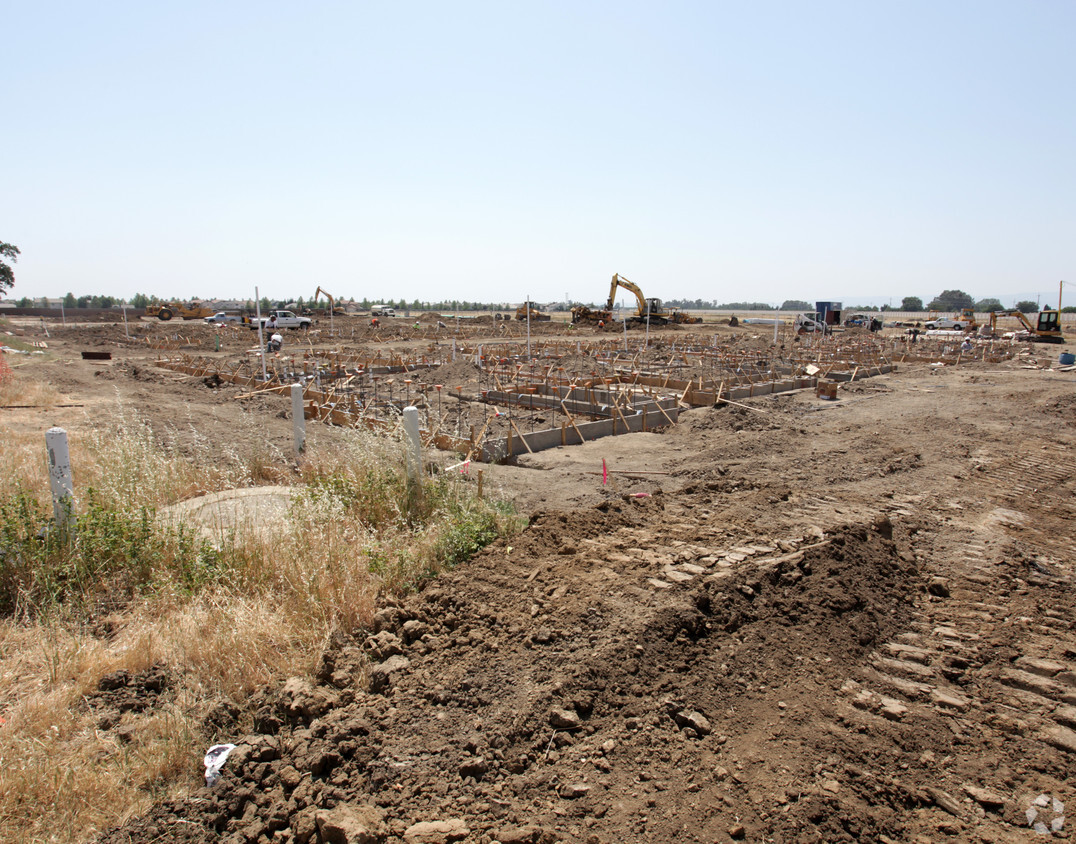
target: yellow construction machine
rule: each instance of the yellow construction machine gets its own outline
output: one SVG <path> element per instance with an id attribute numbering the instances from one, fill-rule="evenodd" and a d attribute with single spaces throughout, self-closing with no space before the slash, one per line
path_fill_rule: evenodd
<path id="1" fill-rule="evenodd" d="M 527 301 L 517 309 L 515 316 L 516 320 L 525 321 L 528 319 L 528 310 L 530 321 L 551 321 L 551 315 L 540 312 L 532 302 Z"/>
<path id="2" fill-rule="evenodd" d="M 347 312 L 341 307 L 336 306 L 334 297 L 319 286 L 318 286 L 310 305 L 311 308 L 318 308 L 317 302 L 322 295 L 326 298 L 329 304 L 329 309 L 332 315 L 345 316 Z"/>
<path id="3" fill-rule="evenodd" d="M 672 308 L 669 314 L 669 321 L 675 324 L 699 324 L 703 322 L 702 318 L 697 316 L 693 316 L 677 308 Z"/>
<path id="4" fill-rule="evenodd" d="M 1018 310 L 990 312 L 989 317 L 989 328 L 991 336 L 997 333 L 997 318 L 1008 317 L 1017 319 L 1023 327 L 1023 331 L 1029 335 L 1029 339 L 1034 342 L 1057 343 L 1064 343 L 1065 340 L 1061 332 L 1060 321 L 1060 314 L 1059 310 L 1045 309 L 1038 314 L 1036 326 L 1032 324 L 1024 313 Z"/>
<path id="5" fill-rule="evenodd" d="M 652 325 L 663 325 L 669 322 L 669 312 L 663 307 L 660 298 L 646 298 L 639 286 L 618 274 L 614 274 L 611 281 L 609 296 L 606 305 L 607 310 L 612 311 L 618 287 L 630 292 L 637 298 L 637 309 L 635 314 L 628 318 L 629 323 L 644 323 L 648 321 Z"/>
<path id="6" fill-rule="evenodd" d="M 677 309 L 666 309 L 659 298 L 647 298 L 635 283 L 617 273 L 611 279 L 609 294 L 604 309 L 592 309 L 584 305 L 578 305 L 572 308 L 572 323 L 610 323 L 618 288 L 623 288 L 636 296 L 637 306 L 635 313 L 625 319 L 630 324 L 643 324 L 648 322 L 652 325 L 664 325 L 671 322 L 677 324 L 697 324 L 702 322 L 701 318 L 689 315 Z"/>
<path id="7" fill-rule="evenodd" d="M 701 318 L 690 315 L 676 308 L 665 308 L 659 298 L 645 297 L 639 286 L 624 277 L 614 274 L 611 281 L 610 292 L 606 307 L 611 312 L 618 287 L 623 288 L 634 294 L 637 300 L 636 314 L 628 318 L 630 322 L 638 324 L 649 321 L 651 325 L 663 325 L 667 323 L 682 324 L 697 324 L 702 322 Z"/>
<path id="8" fill-rule="evenodd" d="M 215 309 L 206 306 L 195 300 L 187 304 L 180 302 L 173 302 L 148 305 L 146 309 L 146 316 L 156 316 L 163 321 L 167 321 L 177 317 L 187 320 L 203 319 L 216 313 Z"/>
<path id="9" fill-rule="evenodd" d="M 571 322 L 577 324 L 608 324 L 612 319 L 611 309 L 602 310 L 600 309 L 592 309 L 585 305 L 580 304 L 571 308 Z"/>

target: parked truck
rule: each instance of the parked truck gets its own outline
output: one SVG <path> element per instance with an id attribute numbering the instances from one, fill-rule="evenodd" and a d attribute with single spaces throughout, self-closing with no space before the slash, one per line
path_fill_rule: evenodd
<path id="1" fill-rule="evenodd" d="M 276 316 L 276 328 L 301 329 L 308 329 L 312 326 L 312 321 L 309 317 L 298 316 L 291 311 L 283 310 L 270 311 L 269 316 L 263 316 L 260 321 L 263 328 L 269 325 L 271 317 Z M 251 322 L 251 326 L 252 330 L 257 330 L 259 326 L 258 318 L 254 318 Z"/>

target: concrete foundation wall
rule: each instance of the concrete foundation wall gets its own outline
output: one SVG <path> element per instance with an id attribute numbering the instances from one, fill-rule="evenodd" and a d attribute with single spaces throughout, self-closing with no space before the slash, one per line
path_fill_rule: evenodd
<path id="1" fill-rule="evenodd" d="M 483 444 L 483 457 L 492 462 L 499 462 L 512 456 L 528 453 L 528 445 L 530 451 L 536 452 L 563 445 L 576 445 L 610 435 L 646 431 L 669 426 L 677 421 L 679 411 L 674 407 L 663 412 L 655 408 L 613 419 L 572 424 L 564 423 L 560 428 L 548 429 L 524 434 L 525 445 L 518 436 L 488 440 Z"/>

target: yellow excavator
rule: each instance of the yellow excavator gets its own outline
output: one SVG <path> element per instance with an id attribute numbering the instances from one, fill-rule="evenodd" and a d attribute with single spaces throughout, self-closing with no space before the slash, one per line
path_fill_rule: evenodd
<path id="1" fill-rule="evenodd" d="M 203 319 L 214 314 L 215 310 L 204 305 L 197 301 L 193 301 L 188 304 L 180 302 L 173 302 L 147 305 L 145 312 L 147 316 L 155 316 L 162 321 L 167 321 L 175 317 L 187 320 Z"/>
<path id="2" fill-rule="evenodd" d="M 990 312 L 989 317 L 989 333 L 995 336 L 998 317 L 1009 317 L 1017 319 L 1023 327 L 1024 331 L 1030 335 L 1030 340 L 1034 342 L 1057 343 L 1065 342 L 1060 326 L 1060 314 L 1059 310 L 1045 309 L 1038 314 L 1037 324 L 1033 325 L 1024 313 L 1018 310 Z"/>
<path id="3" fill-rule="evenodd" d="M 664 325 L 671 322 L 677 324 L 697 324 L 701 322 L 701 318 L 689 315 L 677 309 L 666 309 L 659 298 L 647 298 L 636 284 L 616 273 L 611 280 L 609 295 L 604 309 L 592 309 L 583 305 L 578 305 L 572 308 L 572 323 L 608 324 L 611 320 L 618 288 L 622 288 L 632 293 L 637 298 L 637 308 L 635 313 L 627 318 L 627 323 L 637 325 L 649 322 L 650 325 Z"/>
<path id="4" fill-rule="evenodd" d="M 652 325 L 663 325 L 669 322 L 669 312 L 664 308 L 660 299 L 656 298 L 646 298 L 639 286 L 624 277 L 614 274 L 611 281 L 609 296 L 606 305 L 607 310 L 612 311 L 618 287 L 633 293 L 637 300 L 637 308 L 636 313 L 628 318 L 629 323 L 644 323 L 648 321 Z"/>
<path id="5" fill-rule="evenodd" d="M 319 286 L 318 286 L 311 303 L 311 307 L 314 308 L 322 294 L 328 301 L 331 314 L 342 316 L 346 315 L 345 309 L 336 306 L 334 297 Z"/>

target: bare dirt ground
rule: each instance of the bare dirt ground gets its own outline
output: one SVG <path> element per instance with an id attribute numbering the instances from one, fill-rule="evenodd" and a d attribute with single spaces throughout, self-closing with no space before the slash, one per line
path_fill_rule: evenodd
<path id="1" fill-rule="evenodd" d="M 1076 373 L 1024 368 L 1022 363 L 900 367 L 895 373 L 841 386 L 838 402 L 822 402 L 808 391 L 750 400 L 756 411 L 732 407 L 687 410 L 668 432 L 624 435 L 520 458 L 517 466 L 487 467 L 488 484 L 530 516 L 530 527 L 408 598 L 383 607 L 372 630 L 343 635 L 325 653 L 318 676 L 263 690 L 255 735 L 237 736 L 225 718 L 214 738 L 239 744 L 213 789 L 199 787 L 200 760 L 191 760 L 191 797 L 164 805 L 102 836 L 101 842 L 499 841 L 503 842 L 952 841 L 1001 842 L 1069 838 L 1076 807 L 1076 531 Z M 150 351 L 116 346 L 110 363 L 77 360 L 105 328 L 58 331 L 35 371 L 56 385 L 68 407 L 3 409 L 7 422 L 30 429 L 86 424 L 98 406 L 119 401 L 136 408 L 164 437 L 264 438 L 267 454 L 288 454 L 287 399 L 274 395 L 235 399 L 243 390 L 157 369 Z M 1043 365 L 1057 358 L 1057 346 L 1035 348 Z M 326 427 L 317 436 L 347 437 Z"/>

